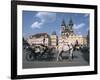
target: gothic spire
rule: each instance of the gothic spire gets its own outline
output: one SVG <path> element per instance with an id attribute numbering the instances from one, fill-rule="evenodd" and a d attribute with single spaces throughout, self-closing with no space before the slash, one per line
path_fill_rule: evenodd
<path id="1" fill-rule="evenodd" d="M 69 26 L 73 26 L 73 22 L 71 18 L 69 21 Z"/>
<path id="2" fill-rule="evenodd" d="M 64 19 L 63 20 L 61 26 L 66 26 Z"/>

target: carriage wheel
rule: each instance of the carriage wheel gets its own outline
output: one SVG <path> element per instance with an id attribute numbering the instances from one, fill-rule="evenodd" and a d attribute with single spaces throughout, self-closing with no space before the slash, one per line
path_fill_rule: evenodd
<path id="1" fill-rule="evenodd" d="M 27 52 L 26 55 L 26 60 L 29 61 L 34 61 L 34 57 L 32 53 L 31 52 Z"/>

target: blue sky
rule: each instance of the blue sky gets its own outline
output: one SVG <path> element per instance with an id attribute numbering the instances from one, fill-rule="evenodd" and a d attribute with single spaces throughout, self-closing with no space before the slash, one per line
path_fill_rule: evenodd
<path id="1" fill-rule="evenodd" d="M 29 36 L 37 33 L 41 33 L 44 32 L 49 34 L 49 35 L 54 31 L 56 31 L 57 35 L 60 36 L 61 24 L 63 19 L 65 20 L 66 26 L 71 18 L 74 24 L 73 29 L 74 29 L 74 33 L 76 34 L 83 35 L 83 36 L 87 35 L 87 32 L 89 28 L 89 14 L 83 13 L 69 13 L 53 12 L 47 12 L 31 11 L 23 11 L 22 15 L 23 29 L 23 35 L 24 37 L 28 37 Z"/>

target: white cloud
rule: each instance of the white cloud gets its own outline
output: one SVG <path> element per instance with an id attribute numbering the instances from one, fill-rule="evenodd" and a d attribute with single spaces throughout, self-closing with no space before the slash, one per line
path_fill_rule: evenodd
<path id="1" fill-rule="evenodd" d="M 75 23 L 74 25 L 74 29 L 79 29 L 85 26 L 85 24 L 83 23 L 81 23 L 77 25 Z"/>
<path id="2" fill-rule="evenodd" d="M 46 12 L 38 12 L 36 15 L 36 17 L 40 18 L 42 22 L 51 22 L 55 20 L 56 18 L 56 13 Z"/>
<path id="3" fill-rule="evenodd" d="M 37 21 L 35 22 L 31 25 L 31 28 L 35 29 L 33 28 L 38 28 L 38 29 L 42 27 L 40 26 L 44 23 L 38 22 Z"/>
<path id="4" fill-rule="evenodd" d="M 56 13 L 46 12 L 38 12 L 35 16 L 35 17 L 40 19 L 40 22 L 36 21 L 32 23 L 31 28 L 34 28 L 32 29 L 37 28 L 38 28 L 38 29 L 42 27 L 45 23 L 49 23 L 55 21 L 56 17 Z"/>

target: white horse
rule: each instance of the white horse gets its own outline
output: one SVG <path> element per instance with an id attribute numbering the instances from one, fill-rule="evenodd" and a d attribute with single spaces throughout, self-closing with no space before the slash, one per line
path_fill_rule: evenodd
<path id="1" fill-rule="evenodd" d="M 65 44 L 62 46 L 58 46 L 57 51 L 58 51 L 57 60 L 57 61 L 62 60 L 62 53 L 65 52 L 67 53 L 68 51 L 69 55 L 69 59 L 72 60 L 73 58 L 73 48 L 72 44 L 68 45 L 70 44 Z"/>

